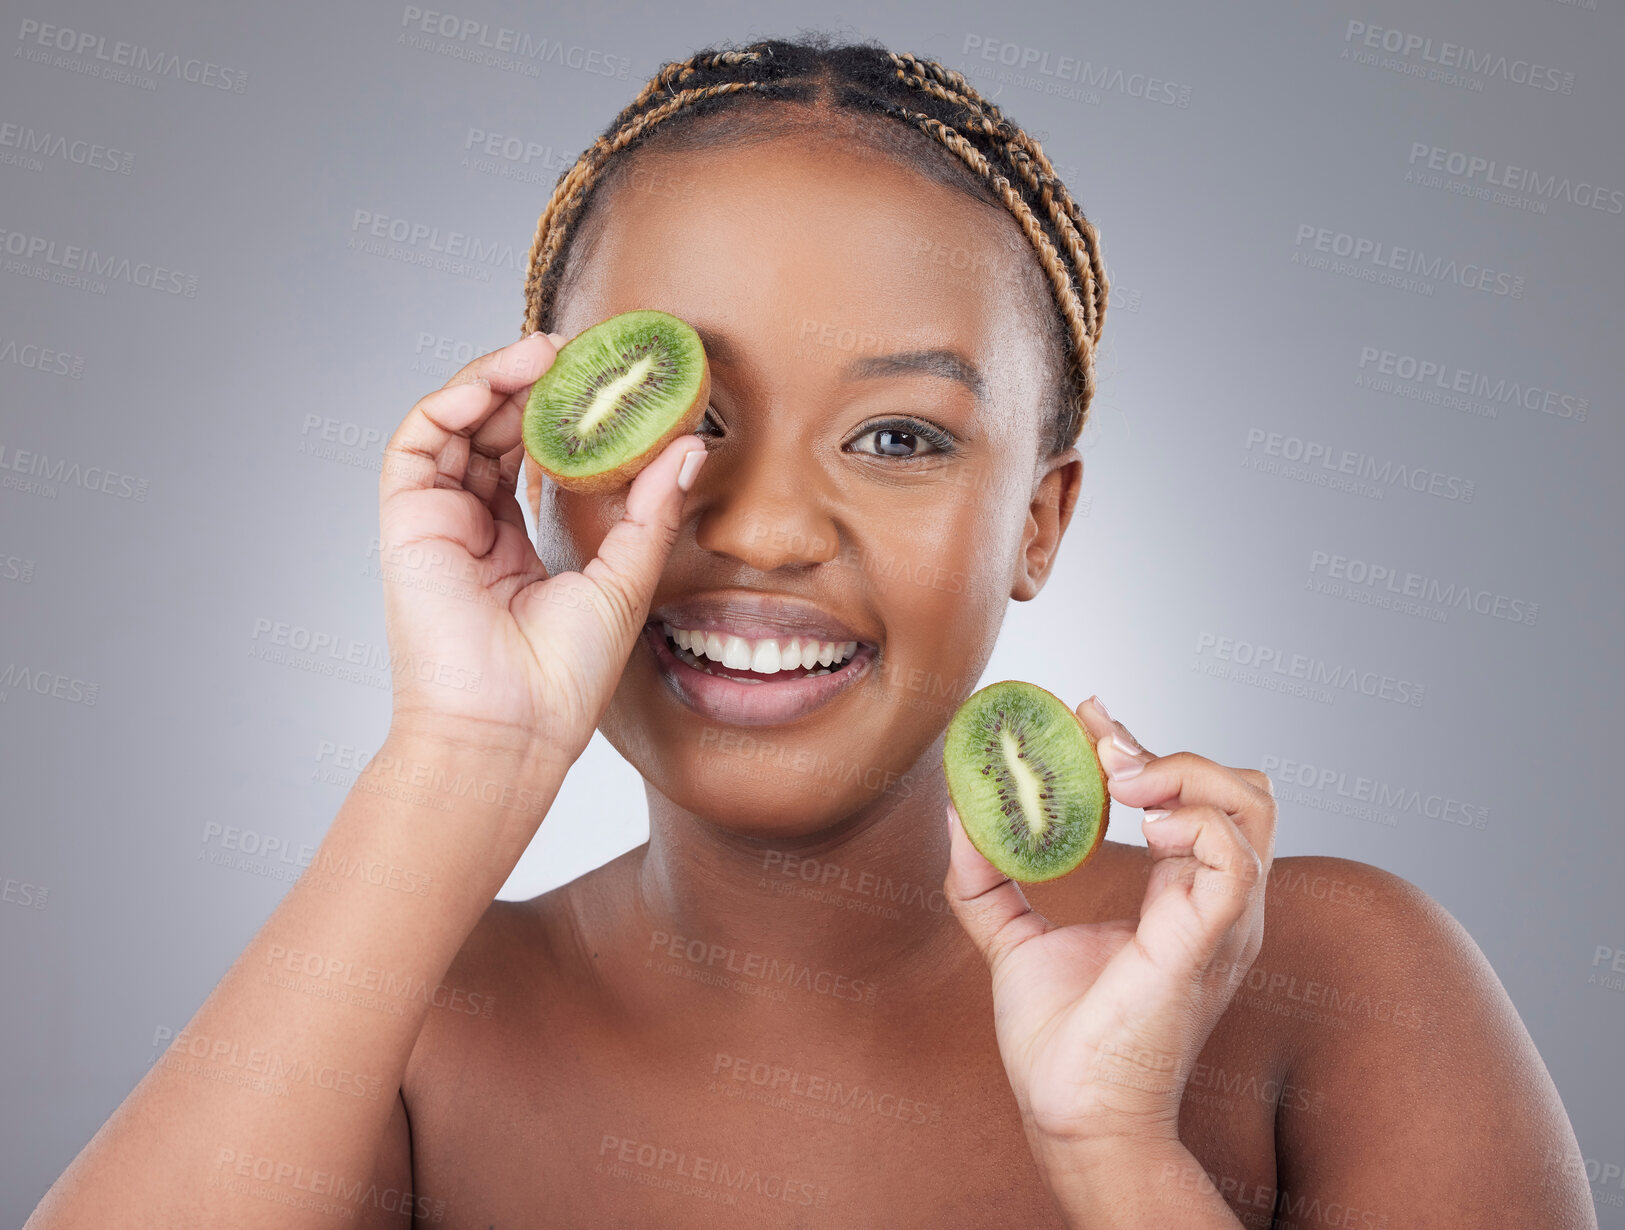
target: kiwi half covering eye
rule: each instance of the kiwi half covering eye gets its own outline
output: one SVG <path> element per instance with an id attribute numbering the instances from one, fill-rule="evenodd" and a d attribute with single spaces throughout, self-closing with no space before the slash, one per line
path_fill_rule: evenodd
<path id="1" fill-rule="evenodd" d="M 645 309 L 618 314 L 586 330 L 562 346 L 550 368 L 534 384 L 521 421 L 525 451 L 561 488 L 584 492 L 604 491 L 629 483 L 674 437 L 693 431 L 703 418 L 709 399 L 711 371 L 698 333 L 684 321 L 665 312 Z"/>
<path id="2" fill-rule="evenodd" d="M 1093 739 L 1074 712 L 1054 694 L 1031 683 L 1007 679 L 978 690 L 960 706 L 947 727 L 943 759 L 948 792 L 972 845 L 994 866 L 1016 881 L 1031 883 L 1057 879 L 1076 869 L 1098 849 L 1107 827 L 1110 803 L 1104 771 L 1096 754 Z"/>

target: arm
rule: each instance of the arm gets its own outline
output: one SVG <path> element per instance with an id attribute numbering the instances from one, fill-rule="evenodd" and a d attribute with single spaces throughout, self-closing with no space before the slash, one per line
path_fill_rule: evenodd
<path id="1" fill-rule="evenodd" d="M 677 528 L 695 440 L 674 439 L 632 480 L 623 512 L 583 570 L 549 577 L 536 554 L 514 494 L 523 453 L 519 431 L 525 394 L 554 356 L 553 339 L 539 334 L 479 358 L 415 405 L 389 443 L 380 480 L 380 539 L 394 692 L 392 729 L 347 796 L 312 863 L 169 1049 L 53 1186 L 28 1223 L 31 1230 L 119 1223 L 143 1226 L 321 1227 L 399 1217 L 366 1199 L 373 1178 L 410 1188 L 410 1136 L 401 1082 L 428 1011 L 467 1009 L 476 995 L 491 1007 L 490 988 L 440 986 L 453 960 L 524 850 L 607 706 L 643 622 Z"/>
<path id="2" fill-rule="evenodd" d="M 473 775 L 500 783 L 527 782 L 544 811 L 564 777 L 561 770 L 500 747 L 421 741 L 392 734 L 353 786 L 304 878 L 291 890 L 175 1041 L 53 1187 L 28 1224 L 30 1230 L 103 1222 L 109 1208 L 145 1215 L 153 1225 L 328 1226 L 331 1215 L 289 1205 L 280 1198 L 320 1197 L 362 1213 L 352 1189 L 366 1190 L 374 1169 L 411 1178 L 406 1154 L 378 1156 L 398 1106 L 403 1073 L 433 998 L 459 948 L 523 851 L 541 815 L 460 799 L 455 815 L 433 808 L 434 791 L 384 793 L 396 763 L 422 767 L 426 779 Z M 369 882 L 367 874 L 325 874 L 346 867 L 400 869 L 395 882 L 428 886 L 427 896 Z M 219 1078 L 244 1073 L 264 1078 L 258 1089 Z M 387 1138 L 395 1154 L 406 1145 L 399 1128 Z M 335 992 L 368 997 L 365 1005 L 329 997 Z"/>
<path id="3" fill-rule="evenodd" d="M 1538 1051 L 1494 971 L 1467 932 L 1432 898 L 1403 879 L 1364 864 L 1340 859 L 1316 859 L 1333 876 L 1369 891 L 1374 906 L 1300 943 L 1323 967 L 1309 972 L 1301 984 L 1320 1010 L 1344 1022 L 1342 1027 L 1308 1023 L 1292 1081 L 1325 1094 L 1325 1115 L 1282 1118 L 1279 1140 L 1280 1217 L 1296 1223 L 1311 1202 L 1361 1211 L 1367 1220 L 1350 1223 L 1372 1230 L 1405 1226 L 1467 1228 L 1537 1225 L 1555 1230 L 1595 1230 L 1597 1221 L 1573 1129 Z"/>

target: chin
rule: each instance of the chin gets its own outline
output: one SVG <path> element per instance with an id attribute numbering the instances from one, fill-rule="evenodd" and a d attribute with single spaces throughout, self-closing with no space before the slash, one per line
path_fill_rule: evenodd
<path id="1" fill-rule="evenodd" d="M 766 729 L 712 729 L 700 732 L 707 745 L 696 747 L 693 731 L 658 738 L 644 719 L 619 720 L 619 695 L 599 728 L 602 734 L 660 796 L 732 836 L 771 842 L 809 838 L 838 829 L 866 809 L 889 810 L 920 789 L 914 773 L 875 767 L 866 774 L 854 772 L 842 777 L 831 771 L 831 757 L 816 751 L 812 739 Z"/>

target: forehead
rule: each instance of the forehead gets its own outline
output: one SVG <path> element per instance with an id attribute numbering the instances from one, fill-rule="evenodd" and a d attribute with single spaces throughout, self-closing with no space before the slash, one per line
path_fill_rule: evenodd
<path id="1" fill-rule="evenodd" d="M 649 148 L 630 155 L 608 197 L 596 200 L 593 221 L 578 239 L 555 328 L 570 335 L 615 312 L 648 305 L 760 341 L 817 342 L 837 350 L 879 353 L 938 344 L 961 349 L 999 382 L 1008 366 L 1036 371 L 1040 313 L 1053 312 L 1034 254 L 1010 215 L 851 139 L 798 134 L 745 144 L 669 152 Z"/>

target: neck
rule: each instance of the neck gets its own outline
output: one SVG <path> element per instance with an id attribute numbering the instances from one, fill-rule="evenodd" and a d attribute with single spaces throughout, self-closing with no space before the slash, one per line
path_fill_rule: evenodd
<path id="1" fill-rule="evenodd" d="M 703 943 L 714 968 L 737 974 L 773 959 L 861 982 L 883 1000 L 944 976 L 949 953 L 961 958 L 971 949 L 941 890 L 949 859 L 945 784 L 940 771 L 941 737 L 900 780 L 909 787 L 879 794 L 836 824 L 804 837 L 753 838 L 729 832 L 680 807 L 649 785 L 650 839 L 637 870 L 638 900 L 652 933 L 651 948 L 683 941 L 691 955 Z"/>

